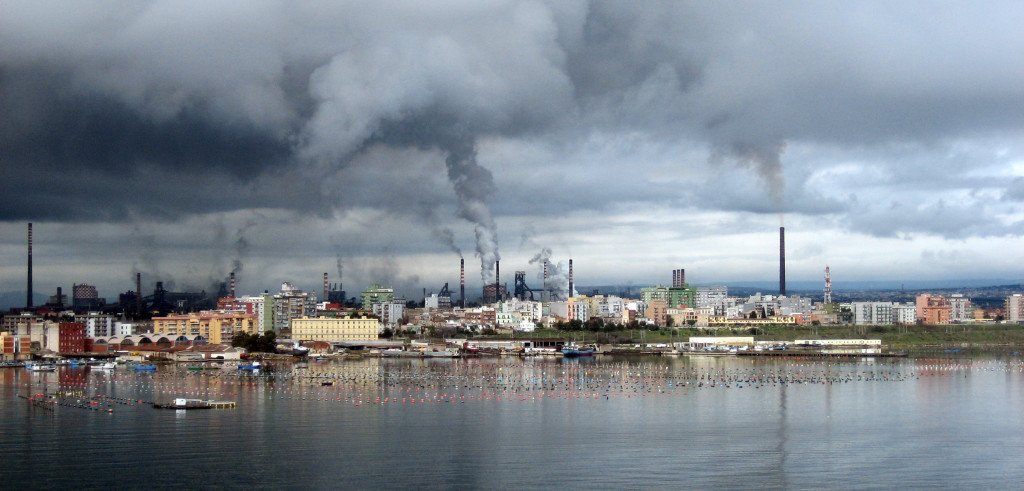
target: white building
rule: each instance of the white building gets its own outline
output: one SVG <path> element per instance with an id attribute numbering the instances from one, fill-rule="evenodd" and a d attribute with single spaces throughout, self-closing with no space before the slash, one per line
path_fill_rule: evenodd
<path id="1" fill-rule="evenodd" d="M 535 301 L 521 300 L 513 297 L 506 301 L 502 302 L 496 312 L 496 318 L 501 325 L 501 313 L 513 313 L 517 315 L 516 324 L 521 320 L 527 320 L 533 322 L 539 321 L 543 316 L 543 303 Z"/>
<path id="2" fill-rule="evenodd" d="M 114 332 L 115 316 L 96 312 L 90 312 L 83 315 L 76 315 L 73 322 L 78 322 L 84 324 L 86 329 L 86 337 L 90 338 L 99 337 L 104 337 L 116 335 Z"/>
<path id="3" fill-rule="evenodd" d="M 907 325 L 915 324 L 917 319 L 916 315 L 917 309 L 915 304 L 898 304 L 893 307 L 893 323 Z"/>
<path id="4" fill-rule="evenodd" d="M 708 287 L 696 287 L 696 308 L 712 307 L 713 308 L 722 304 L 728 297 L 728 289 L 724 286 L 712 286 Z"/>
<path id="5" fill-rule="evenodd" d="M 1014 294 L 1006 298 L 1005 303 L 1006 321 L 1013 323 L 1021 323 L 1024 319 L 1024 295 L 1020 294 Z"/>
<path id="6" fill-rule="evenodd" d="M 389 301 L 372 304 L 373 313 L 379 317 L 383 327 L 388 328 L 396 328 L 404 315 L 405 303 L 405 299 L 396 298 Z"/>
<path id="7" fill-rule="evenodd" d="M 854 314 L 854 322 L 858 325 L 889 325 L 894 323 L 893 309 L 897 304 L 890 302 L 852 302 L 851 306 Z"/>
<path id="8" fill-rule="evenodd" d="M 961 294 L 953 294 L 946 300 L 951 307 L 950 318 L 950 322 L 965 322 L 973 320 L 973 314 L 970 299 L 965 297 Z"/>
<path id="9" fill-rule="evenodd" d="M 257 316 L 258 326 L 258 333 L 265 333 L 268 327 L 266 324 L 266 296 L 262 295 L 254 295 L 252 296 L 244 296 L 237 299 L 238 302 L 252 305 L 252 312 Z"/>
<path id="10" fill-rule="evenodd" d="M 516 330 L 523 332 L 533 332 L 536 327 L 535 323 L 525 319 L 521 319 Z"/>
<path id="11" fill-rule="evenodd" d="M 798 296 L 779 297 L 779 311 L 775 313 L 778 315 L 790 315 L 800 313 L 809 313 L 813 311 L 813 303 L 812 299 Z"/>
<path id="12" fill-rule="evenodd" d="M 306 318 L 314 318 L 316 313 L 317 298 L 314 294 L 301 291 L 293 286 L 288 282 L 283 282 L 281 291 L 273 296 L 274 302 L 274 330 L 279 331 L 283 329 L 290 329 L 290 323 L 291 319 Z M 260 319 L 264 318 L 260 315 Z"/>

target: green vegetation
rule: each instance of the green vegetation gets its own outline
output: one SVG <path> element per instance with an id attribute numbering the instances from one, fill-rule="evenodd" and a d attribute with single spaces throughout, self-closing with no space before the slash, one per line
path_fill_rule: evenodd
<path id="1" fill-rule="evenodd" d="M 244 348 L 248 352 L 252 353 L 257 352 L 272 353 L 276 352 L 276 332 L 269 330 L 262 335 L 254 334 L 238 333 L 234 335 L 231 342 L 232 346 Z"/>

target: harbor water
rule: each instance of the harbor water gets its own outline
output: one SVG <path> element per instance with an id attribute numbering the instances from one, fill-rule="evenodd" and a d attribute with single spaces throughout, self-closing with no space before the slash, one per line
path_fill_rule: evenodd
<path id="1" fill-rule="evenodd" d="M 0 369 L 1 478 L 7 489 L 293 489 L 386 488 L 480 489 L 569 488 L 692 488 L 845 489 L 920 488 L 1018 489 L 1024 478 L 1024 358 L 1012 355 L 938 355 L 914 358 L 833 360 L 714 356 L 594 358 L 361 359 L 274 365 L 269 373 L 170 365 L 151 372 L 62 367 L 53 372 L 32 372 L 18 368 Z M 154 409 L 152 405 L 177 398 L 237 402 L 235 408 L 195 410 Z"/>

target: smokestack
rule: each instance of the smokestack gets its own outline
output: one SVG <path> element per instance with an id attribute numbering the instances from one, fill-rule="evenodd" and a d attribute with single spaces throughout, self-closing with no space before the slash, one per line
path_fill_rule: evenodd
<path id="1" fill-rule="evenodd" d="M 464 258 L 460 258 L 460 287 L 461 307 L 465 309 L 465 267 Z"/>
<path id="2" fill-rule="evenodd" d="M 498 301 L 500 298 L 500 261 L 496 259 L 495 264 L 495 301 Z"/>
<path id="3" fill-rule="evenodd" d="M 574 296 L 573 292 L 574 290 L 573 264 L 572 259 L 569 259 L 568 268 L 569 266 L 569 282 L 568 286 L 569 290 L 568 295 L 570 298 Z"/>
<path id="4" fill-rule="evenodd" d="M 137 271 L 136 282 L 136 293 L 137 299 L 136 306 L 137 308 L 136 313 L 137 317 L 141 315 L 142 306 L 141 283 L 141 273 Z"/>
<path id="5" fill-rule="evenodd" d="M 781 226 L 779 230 L 780 236 L 780 287 L 779 285 L 780 296 L 786 296 L 786 278 L 785 255 L 785 228 Z"/>
<path id="6" fill-rule="evenodd" d="M 542 297 L 542 301 L 548 301 L 547 295 L 548 295 L 547 285 L 548 275 L 548 261 L 546 258 L 543 262 L 543 268 Z"/>
<path id="7" fill-rule="evenodd" d="M 230 287 L 229 294 L 231 298 L 235 298 L 236 281 L 235 272 L 231 272 L 230 275 Z"/>
<path id="8" fill-rule="evenodd" d="M 677 269 L 672 271 L 672 286 L 676 288 L 686 287 L 685 276 L 685 269 Z"/>
<path id="9" fill-rule="evenodd" d="M 27 298 L 26 307 L 30 309 L 33 305 L 33 289 L 32 266 L 32 241 L 33 243 L 32 234 L 32 223 L 28 222 L 27 261 Z"/>
<path id="10" fill-rule="evenodd" d="M 324 292 L 323 301 L 327 303 L 329 296 L 329 292 L 328 273 L 324 271 L 323 275 L 324 287 Z"/>

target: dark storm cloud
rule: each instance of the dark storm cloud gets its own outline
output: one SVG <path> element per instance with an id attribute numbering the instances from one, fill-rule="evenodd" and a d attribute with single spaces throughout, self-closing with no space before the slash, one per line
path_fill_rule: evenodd
<path id="1" fill-rule="evenodd" d="M 760 185 L 731 200 L 731 192 L 683 194 L 712 209 L 820 214 L 847 211 L 851 200 L 806 191 L 803 179 L 835 163 L 809 158 L 804 175 L 785 172 L 794 145 L 855 149 L 941 143 L 953 139 L 1019 134 L 1024 122 L 1024 44 L 1017 33 L 1023 10 L 1016 2 L 977 5 L 807 2 L 718 4 L 697 2 L 454 2 L 428 7 L 416 2 L 257 2 L 126 2 L 56 9 L 33 2 L 6 2 L 0 12 L 0 154 L 4 170 L 0 219 L 108 220 L 125 215 L 147 217 L 265 207 L 319 213 L 365 205 L 415 211 L 417 203 L 440 203 L 454 216 L 439 218 L 431 229 L 450 248 L 445 218 L 464 218 L 475 227 L 482 271 L 498 257 L 496 217 L 541 208 L 551 198 L 560 210 L 600 208 L 618 200 L 669 199 L 671 186 L 640 178 L 630 181 L 649 188 L 631 191 L 552 185 L 552 180 L 506 190 L 482 161 L 480 141 L 487 138 L 531 140 L 554 147 L 600 135 L 644 134 L 640 147 L 654 145 L 666 152 L 699 150 L 705 157 L 680 163 L 680 173 L 701 166 L 746 170 Z M 382 164 L 366 155 L 380 146 L 431 153 L 449 186 L 442 192 L 431 175 L 422 189 L 388 167 L 405 167 L 403 160 Z M 635 149 L 626 140 L 591 159 L 588 174 L 613 176 Z M 561 155 L 527 166 L 514 154 L 487 157 L 493 165 L 522 166 L 522 174 L 564 169 Z M 352 175 L 377 175 L 370 189 L 402 190 L 394 193 L 353 189 Z"/>

